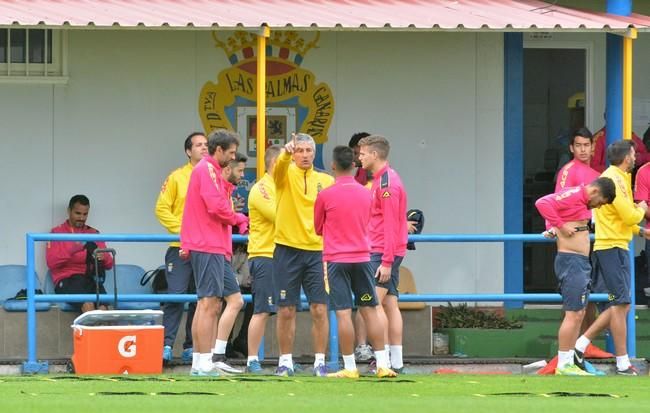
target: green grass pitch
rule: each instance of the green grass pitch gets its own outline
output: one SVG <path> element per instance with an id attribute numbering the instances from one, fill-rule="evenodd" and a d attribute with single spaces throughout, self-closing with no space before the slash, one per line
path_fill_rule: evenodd
<path id="1" fill-rule="evenodd" d="M 0 403 L 3 412 L 157 412 L 254 412 L 308 413 L 325 412 L 381 412 L 406 413 L 438 411 L 443 412 L 488 412 L 492 413 L 539 412 L 637 412 L 650 411 L 650 377 L 567 377 L 537 376 L 435 375 L 410 375 L 391 380 L 380 380 L 370 377 L 353 380 L 307 377 L 284 378 L 247 376 L 211 379 L 193 378 L 186 376 L 156 376 L 148 377 L 124 376 L 114 377 L 45 375 L 41 376 L 0 376 Z"/>

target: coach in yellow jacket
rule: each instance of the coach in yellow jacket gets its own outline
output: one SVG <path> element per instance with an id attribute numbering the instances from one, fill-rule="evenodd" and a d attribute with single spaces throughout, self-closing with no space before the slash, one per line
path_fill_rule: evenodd
<path id="1" fill-rule="evenodd" d="M 282 376 L 293 375 L 292 351 L 295 335 L 296 308 L 300 303 L 300 291 L 302 286 L 309 302 L 313 325 L 312 335 L 315 354 L 314 375 L 323 376 L 327 374 L 325 363 L 325 351 L 327 346 L 329 327 L 327 312 L 328 295 L 326 291 L 322 257 L 323 239 L 314 232 L 314 205 L 318 192 L 334 183 L 333 177 L 314 169 L 315 143 L 312 137 L 307 134 L 299 133 L 294 135 L 278 158 L 272 174 L 276 188 L 277 208 L 275 227 L 275 245 L 273 271 L 279 295 L 277 327 L 280 356 L 276 374 Z"/>
<path id="2" fill-rule="evenodd" d="M 634 205 L 630 173 L 635 164 L 635 148 L 630 140 L 622 140 L 610 144 L 606 151 L 610 167 L 600 176 L 611 178 L 616 185 L 616 196 L 612 204 L 602 206 L 595 210 L 596 239 L 592 259 L 592 284 L 597 285 L 605 285 L 610 298 L 607 307 L 576 343 L 575 358 L 577 365 L 584 364 L 584 351 L 589 344 L 601 331 L 609 326 L 614 340 L 617 366 L 617 373 L 621 375 L 637 375 L 637 371 L 631 364 L 627 353 L 626 342 L 627 327 L 626 318 L 631 303 L 629 243 L 635 233 L 647 238 L 648 234 L 638 224 L 643 220 L 647 207 L 645 201 Z"/>

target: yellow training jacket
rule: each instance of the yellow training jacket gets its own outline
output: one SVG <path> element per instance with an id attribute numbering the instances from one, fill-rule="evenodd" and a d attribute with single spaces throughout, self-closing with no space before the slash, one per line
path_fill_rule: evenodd
<path id="1" fill-rule="evenodd" d="M 276 194 L 275 185 L 272 177 L 267 172 L 259 181 L 254 184 L 249 193 L 248 201 L 249 217 L 250 222 L 249 227 L 249 237 L 248 250 L 249 258 L 258 257 L 265 257 L 272 258 L 275 245 L 274 241 L 275 229 L 276 207 Z"/>
<path id="2" fill-rule="evenodd" d="M 275 242 L 287 246 L 300 249 L 314 251 L 321 251 L 323 247 L 322 238 L 315 233 L 314 226 L 314 205 L 317 193 L 333 184 L 334 178 L 324 173 L 316 171 L 313 167 L 306 171 L 301 169 L 293 163 L 289 153 L 283 152 L 278 158 L 273 172 L 273 176 L 276 187 L 277 204 Z"/>
<path id="3" fill-rule="evenodd" d="M 644 211 L 635 205 L 633 199 L 633 194 L 631 188 L 631 174 L 627 173 L 615 166 L 610 166 L 600 176 L 610 178 L 614 181 L 616 188 L 616 196 L 613 204 L 604 205 L 594 211 L 596 225 L 594 250 L 601 250 L 615 248 L 615 247 L 628 250 L 628 245 L 634 234 L 638 234 L 640 228 L 638 223 L 642 221 L 644 217 Z"/>
<path id="4" fill-rule="evenodd" d="M 167 178 L 163 184 L 155 207 L 155 214 L 159 221 L 167 230 L 170 234 L 180 234 L 181 224 L 187 191 L 190 178 L 193 167 L 189 161 L 186 165 L 173 171 Z M 180 242 L 171 242 L 170 246 L 180 247 Z"/>

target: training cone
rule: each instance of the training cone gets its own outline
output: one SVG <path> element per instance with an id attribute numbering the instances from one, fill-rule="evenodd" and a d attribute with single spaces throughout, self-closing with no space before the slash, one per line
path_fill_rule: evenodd
<path id="1" fill-rule="evenodd" d="M 594 345 L 590 343 L 585 350 L 584 354 L 585 358 L 594 359 L 598 359 L 613 358 L 616 356 L 613 354 L 605 351 Z"/>
<path id="2" fill-rule="evenodd" d="M 537 373 L 537 374 L 544 375 L 554 375 L 557 365 L 558 361 L 558 357 L 556 355 L 554 358 L 550 360 L 546 366 L 540 369 Z"/>

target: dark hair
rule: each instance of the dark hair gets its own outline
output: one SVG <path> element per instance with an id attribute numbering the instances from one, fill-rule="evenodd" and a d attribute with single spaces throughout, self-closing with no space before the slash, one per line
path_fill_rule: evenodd
<path id="1" fill-rule="evenodd" d="M 365 146 L 370 147 L 370 151 L 376 151 L 378 158 L 383 160 L 387 159 L 390 151 L 390 146 L 389 141 L 385 137 L 378 135 L 370 135 L 370 136 L 363 138 L 359 141 L 359 146 Z"/>
<path id="2" fill-rule="evenodd" d="M 268 170 L 272 162 L 280 153 L 282 149 L 283 148 L 279 145 L 272 145 L 265 149 L 265 156 L 264 160 L 265 164 L 265 169 Z"/>
<path id="3" fill-rule="evenodd" d="M 234 167 L 236 167 L 238 163 L 246 163 L 248 159 L 247 156 L 239 152 L 236 152 L 235 157 L 234 159 L 229 162 L 229 166 Z"/>
<path id="4" fill-rule="evenodd" d="M 573 145 L 576 137 L 578 136 L 589 139 L 590 142 L 593 142 L 593 136 L 589 129 L 585 127 L 583 127 L 574 131 L 571 135 L 569 143 L 571 145 Z"/>
<path id="5" fill-rule="evenodd" d="M 90 204 L 89 198 L 86 196 L 81 194 L 77 194 L 72 197 L 71 198 L 68 205 L 68 209 L 72 209 L 76 203 L 84 206 L 89 206 Z"/>
<path id="6" fill-rule="evenodd" d="M 354 166 L 354 152 L 351 147 L 340 145 L 333 148 L 333 161 L 337 170 L 340 171 L 347 171 L 351 170 Z"/>
<path id="7" fill-rule="evenodd" d="M 211 156 L 215 154 L 217 147 L 221 147 L 223 151 L 227 151 L 232 146 L 239 146 L 239 135 L 235 132 L 224 129 L 216 129 L 211 132 L 208 137 L 208 151 Z"/>
<path id="8" fill-rule="evenodd" d="M 185 139 L 184 146 L 185 151 L 190 150 L 191 150 L 192 146 L 192 141 L 193 137 L 198 136 L 204 136 L 206 135 L 202 132 L 193 132 Z"/>
<path id="9" fill-rule="evenodd" d="M 614 183 L 612 179 L 607 177 L 599 177 L 590 184 L 597 187 L 598 187 L 600 191 L 602 196 L 607 200 L 607 203 L 611 204 L 616 197 L 616 188 Z"/>
<path id="10" fill-rule="evenodd" d="M 607 158 L 610 164 L 617 166 L 621 165 L 625 158 L 630 152 L 633 147 L 633 142 L 630 140 L 619 140 L 614 142 L 607 147 Z"/>
<path id="11" fill-rule="evenodd" d="M 370 134 L 366 132 L 360 132 L 353 134 L 349 141 L 348 147 L 353 148 L 359 145 L 359 141 L 363 138 L 364 138 L 371 135 Z"/>

